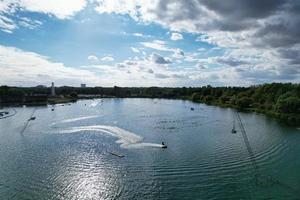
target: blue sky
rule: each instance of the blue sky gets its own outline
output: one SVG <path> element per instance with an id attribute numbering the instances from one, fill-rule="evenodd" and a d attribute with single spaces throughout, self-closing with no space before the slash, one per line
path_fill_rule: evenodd
<path id="1" fill-rule="evenodd" d="M 79 86 L 81 82 L 91 86 L 198 86 L 210 84 L 215 86 L 226 85 L 249 85 L 270 82 L 299 82 L 299 71 L 300 57 L 299 53 L 300 41 L 299 36 L 290 34 L 292 25 L 297 25 L 300 21 L 298 13 L 292 16 L 289 10 L 294 1 L 287 1 L 286 5 L 275 5 L 271 3 L 261 12 L 259 0 L 250 6 L 241 7 L 239 12 L 236 12 L 236 5 L 230 1 L 225 6 L 220 2 L 195 1 L 191 2 L 179 0 L 170 1 L 150 0 L 139 1 L 133 0 L 117 0 L 113 1 L 105 0 L 45 0 L 41 1 L 33 0 L 5 0 L 0 2 L 0 68 L 3 73 L 0 78 L 0 85 L 33 86 L 40 84 L 48 85 L 53 81 L 58 85 L 68 85 Z M 287 20 L 293 16 L 291 26 L 285 27 L 280 25 L 277 19 Z M 268 30 L 276 25 L 281 28 L 275 33 Z M 235 17 L 240 17 L 238 23 Z M 244 0 L 245 5 L 250 2 Z"/>

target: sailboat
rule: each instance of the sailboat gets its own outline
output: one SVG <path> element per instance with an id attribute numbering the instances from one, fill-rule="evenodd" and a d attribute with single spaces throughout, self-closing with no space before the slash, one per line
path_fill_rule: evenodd
<path id="1" fill-rule="evenodd" d="M 233 132 L 233 134 L 237 132 L 235 128 L 235 119 L 233 122 L 233 127 L 231 131 L 232 134 Z"/>

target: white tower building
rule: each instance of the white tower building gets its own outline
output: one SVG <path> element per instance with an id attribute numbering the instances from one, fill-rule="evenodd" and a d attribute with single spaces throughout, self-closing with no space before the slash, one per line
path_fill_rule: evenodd
<path id="1" fill-rule="evenodd" d="M 51 88 L 51 96 L 56 96 L 55 91 L 54 81 L 53 83 L 52 81 Z"/>

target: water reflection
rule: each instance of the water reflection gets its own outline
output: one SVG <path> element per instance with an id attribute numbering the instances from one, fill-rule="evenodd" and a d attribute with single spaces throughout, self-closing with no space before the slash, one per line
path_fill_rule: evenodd
<path id="1" fill-rule="evenodd" d="M 16 108 L 17 114 L 12 118 L 0 120 L 0 196 L 5 199 L 193 199 L 297 199 L 300 186 L 299 159 L 300 146 L 298 145 L 300 140 L 299 130 L 279 124 L 274 120 L 261 115 L 250 113 L 241 114 L 255 157 L 256 162 L 263 176 L 258 176 L 252 165 L 240 131 L 237 127 L 237 134 L 231 134 L 232 122 L 235 115 L 233 110 L 176 100 L 124 99 L 107 99 L 91 101 L 80 101 L 69 106 L 56 106 L 54 111 L 51 107 L 40 107 L 35 112 L 36 119 L 30 122 L 21 136 L 20 132 L 35 108 Z M 162 140 L 167 143 L 168 149 L 156 148 L 148 148 L 152 146 L 161 147 Z M 110 151 L 117 152 L 126 156 L 122 159 L 107 152 Z M 189 107 L 195 108 L 192 112 Z"/>

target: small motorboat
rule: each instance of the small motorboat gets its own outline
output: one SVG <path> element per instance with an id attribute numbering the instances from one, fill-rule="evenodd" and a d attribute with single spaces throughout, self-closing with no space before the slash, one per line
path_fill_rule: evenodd
<path id="1" fill-rule="evenodd" d="M 192 107 L 189 109 L 192 111 L 194 111 L 194 108 Z"/>
<path id="2" fill-rule="evenodd" d="M 162 142 L 162 148 L 167 148 L 167 145 L 164 144 L 164 142 Z"/>
<path id="3" fill-rule="evenodd" d="M 32 117 L 28 120 L 35 120 L 36 118 L 37 117 Z"/>

